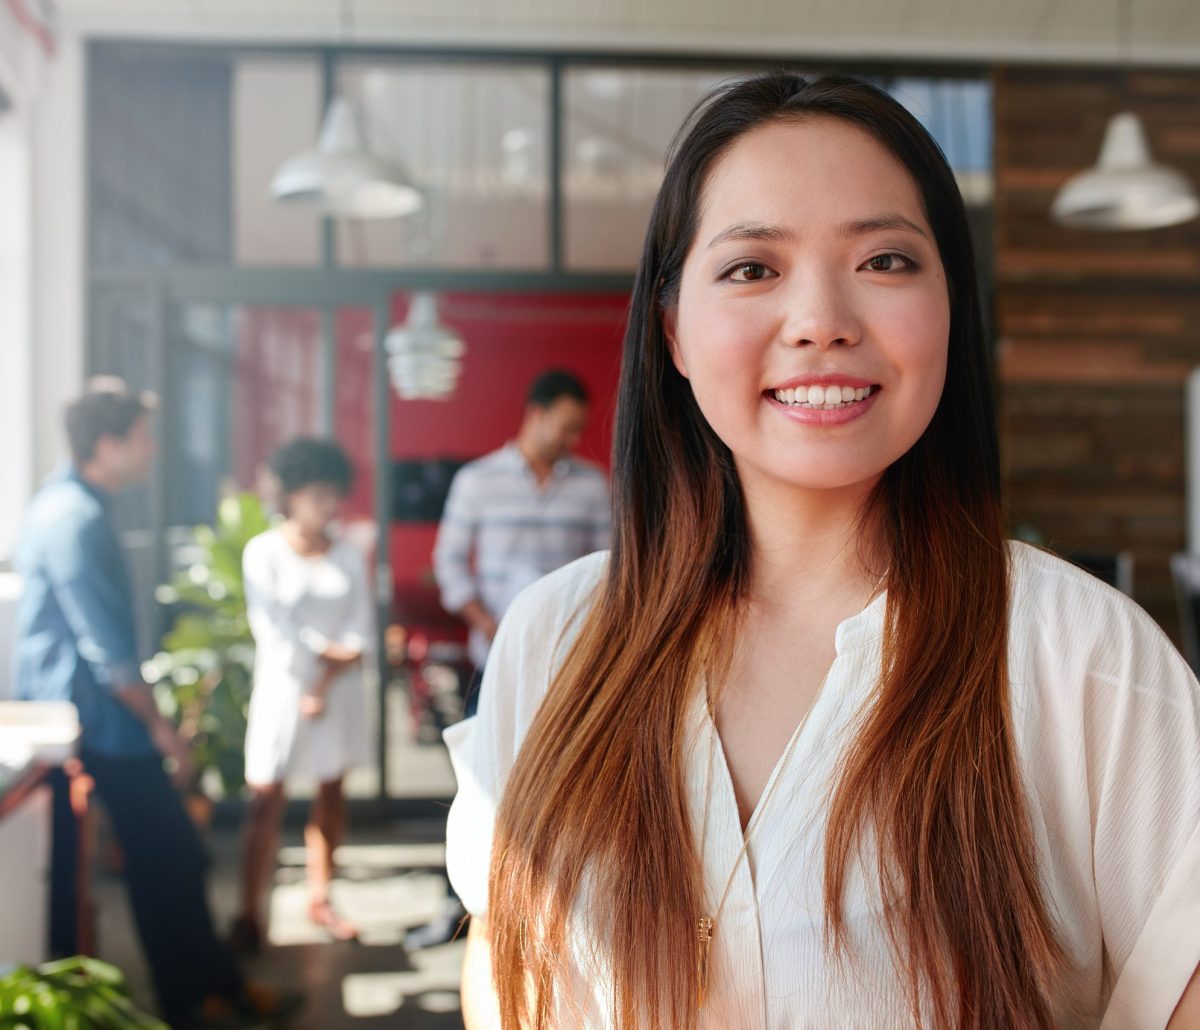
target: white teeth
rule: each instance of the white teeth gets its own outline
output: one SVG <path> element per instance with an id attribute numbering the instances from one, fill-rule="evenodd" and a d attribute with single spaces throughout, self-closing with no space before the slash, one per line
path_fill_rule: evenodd
<path id="1" fill-rule="evenodd" d="M 824 387 L 814 386 L 775 390 L 774 395 L 777 401 L 792 406 L 799 406 L 815 410 L 834 410 L 865 399 L 871 394 L 873 387 L 860 388 L 832 386 Z"/>

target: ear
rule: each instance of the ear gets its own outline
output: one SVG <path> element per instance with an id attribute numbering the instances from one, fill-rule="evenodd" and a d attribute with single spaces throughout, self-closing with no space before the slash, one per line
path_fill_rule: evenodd
<path id="1" fill-rule="evenodd" d="M 96 439 L 90 461 L 107 467 L 111 462 L 114 448 L 119 447 L 120 439 L 104 432 Z"/>
<path id="2" fill-rule="evenodd" d="M 679 374 L 687 380 L 688 374 L 686 366 L 678 340 L 676 329 L 677 317 L 674 305 L 661 309 L 661 317 L 664 334 L 672 361 Z"/>

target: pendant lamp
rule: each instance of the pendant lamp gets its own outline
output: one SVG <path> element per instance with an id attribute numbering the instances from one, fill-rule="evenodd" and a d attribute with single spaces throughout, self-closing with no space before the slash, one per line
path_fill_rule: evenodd
<path id="1" fill-rule="evenodd" d="M 435 294 L 428 292 L 413 293 L 406 322 L 392 328 L 385 338 L 389 376 L 396 392 L 402 399 L 446 400 L 454 393 L 461 371 L 461 361 L 467 347 L 457 332 L 439 321 Z"/>
<path id="2" fill-rule="evenodd" d="M 1154 162 L 1150 153 L 1141 119 L 1127 111 L 1113 115 L 1108 124 L 1097 164 L 1073 177 L 1062 187 L 1052 205 L 1052 217 L 1063 226 L 1101 231 L 1154 229 L 1185 223 L 1200 214 L 1200 199 L 1186 176 L 1174 169 Z"/>
<path id="3" fill-rule="evenodd" d="M 424 205 L 423 195 L 400 166 L 373 153 L 366 145 L 358 113 L 352 102 L 346 97 L 336 96 L 329 103 L 316 149 L 290 157 L 279 168 L 270 187 L 272 197 L 281 204 L 311 208 L 325 215 L 366 219 L 396 217 L 412 214 Z"/>
<path id="4" fill-rule="evenodd" d="M 1191 182 L 1178 170 L 1153 162 L 1141 119 L 1129 110 L 1112 115 L 1108 123 L 1097 164 L 1070 178 L 1056 196 L 1051 208 L 1051 218 L 1063 226 L 1097 231 L 1116 231 L 1156 229 L 1184 223 L 1200 214 L 1200 201 Z M 1116 0 L 1118 46 L 1126 68 L 1132 64 L 1131 0 Z"/>

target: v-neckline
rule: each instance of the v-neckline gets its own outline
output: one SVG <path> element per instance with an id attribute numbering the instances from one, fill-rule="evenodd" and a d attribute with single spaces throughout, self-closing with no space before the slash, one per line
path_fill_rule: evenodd
<path id="1" fill-rule="evenodd" d="M 724 786 L 727 791 L 727 800 L 731 801 L 736 815 L 734 821 L 743 842 L 748 828 L 755 825 L 763 808 L 777 790 L 777 781 L 785 772 L 784 763 L 796 761 L 812 717 L 816 712 L 827 692 L 827 687 L 841 656 L 836 653 L 810 705 L 801 716 L 775 761 L 767 778 L 745 823 L 741 819 L 741 812 L 723 740 L 705 698 L 703 718 L 705 731 L 713 736 L 710 761 L 719 766 Z"/>
<path id="2" fill-rule="evenodd" d="M 765 799 L 771 796 L 774 783 L 781 774 L 783 761 L 791 746 L 793 760 L 803 757 L 802 740 L 809 731 L 809 724 L 819 708 L 830 702 L 824 701 L 838 664 L 848 652 L 855 650 L 872 638 L 871 628 L 877 616 L 877 609 L 886 603 L 887 590 L 882 590 L 873 597 L 863 609 L 840 622 L 835 629 L 835 655 L 810 706 L 805 711 L 792 734 L 778 756 L 745 824 L 741 821 L 741 814 L 723 741 L 707 703 L 707 685 L 702 681 L 696 698 L 701 710 L 701 728 L 704 733 L 711 732 L 714 738 L 711 761 L 719 766 L 727 803 L 732 803 L 735 816 L 733 821 L 738 829 L 738 848 L 742 844 L 747 827 L 754 824 Z M 709 797 L 709 805 L 715 804 L 714 798 Z"/>

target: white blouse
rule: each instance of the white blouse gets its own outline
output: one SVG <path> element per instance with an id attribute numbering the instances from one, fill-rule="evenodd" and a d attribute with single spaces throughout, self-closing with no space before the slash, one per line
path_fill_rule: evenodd
<path id="1" fill-rule="evenodd" d="M 242 555 L 249 624 L 255 641 L 255 659 L 245 747 L 246 779 L 255 786 L 277 783 L 294 774 L 320 783 L 334 780 L 353 768 L 370 762 L 362 663 L 348 667 L 329 687 L 324 714 L 313 719 L 299 713 L 301 697 L 313 689 L 321 670 L 320 657 L 331 640 L 366 651 L 373 634 L 373 603 L 365 556 L 347 538 L 336 539 L 325 553 L 305 558 L 295 551 L 276 528 L 249 540 Z"/>
<path id="2" fill-rule="evenodd" d="M 1059 1026 L 1129 1030 L 1164 1027 L 1200 958 L 1200 687 L 1168 639 L 1137 605 L 1089 575 L 1041 550 L 1013 542 L 1009 666 L 1015 740 L 1023 771 L 1044 893 L 1071 968 L 1053 1002 Z M 824 945 L 822 886 L 825 816 L 836 767 L 856 715 L 878 682 L 885 605 L 884 594 L 836 629 L 836 658 L 744 861 L 739 866 L 712 945 L 712 982 L 700 1024 L 707 1030 L 820 1027 L 888 1028 L 912 1025 L 886 937 L 877 881 L 854 869 L 844 902 L 853 950 L 850 961 L 832 958 Z M 460 788 L 447 820 L 447 860 L 450 879 L 469 912 L 484 914 L 495 810 L 519 747 L 604 571 L 606 555 L 595 553 L 547 577 L 520 595 L 500 628 L 485 674 L 478 715 L 445 731 Z M 716 751 L 704 870 L 709 912 L 715 909 L 742 842 L 736 799 L 720 747 Z M 572 929 L 571 979 L 558 1020 L 561 1027 L 610 1027 L 605 976 L 577 924 Z M 707 729 L 703 700 L 696 690 L 687 732 L 691 813 L 695 827 L 703 819 Z"/>

